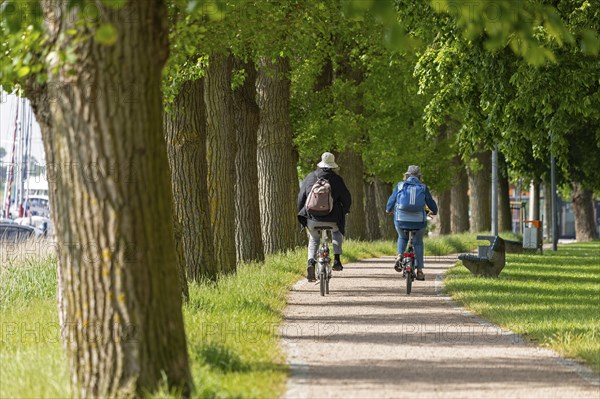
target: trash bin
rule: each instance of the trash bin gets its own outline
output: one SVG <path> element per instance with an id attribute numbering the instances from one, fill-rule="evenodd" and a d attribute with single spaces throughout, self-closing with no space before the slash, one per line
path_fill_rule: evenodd
<path id="1" fill-rule="evenodd" d="M 524 220 L 523 239 L 523 249 L 529 249 L 540 250 L 540 253 L 543 253 L 542 226 L 542 222 L 539 220 Z"/>

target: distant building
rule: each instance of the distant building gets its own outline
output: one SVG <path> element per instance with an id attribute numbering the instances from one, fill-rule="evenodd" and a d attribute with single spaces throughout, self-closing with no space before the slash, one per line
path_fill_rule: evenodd
<path id="1" fill-rule="evenodd" d="M 521 233 L 521 221 L 529 219 L 530 200 L 528 191 L 524 191 L 519 193 L 515 187 L 511 185 L 509 192 L 511 204 L 512 222 L 512 231 L 516 233 Z M 557 201 L 558 222 L 557 226 L 558 238 L 575 238 L 575 219 L 572 201 L 565 200 L 559 197 Z M 550 215 L 546 215 L 544 191 L 543 188 L 540 193 L 540 218 L 543 222 L 544 226 L 543 231 L 545 235 L 546 227 L 550 219 Z M 595 200 L 594 203 L 596 228 L 600 234 L 600 201 Z M 547 239 L 550 237 L 543 237 Z"/>

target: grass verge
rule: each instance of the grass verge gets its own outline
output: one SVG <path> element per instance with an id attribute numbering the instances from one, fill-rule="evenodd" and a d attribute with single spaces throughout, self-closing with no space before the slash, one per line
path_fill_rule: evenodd
<path id="1" fill-rule="evenodd" d="M 589 364 L 596 372 L 600 372 L 600 243 L 596 242 L 560 245 L 557 252 L 546 251 L 543 255 L 507 255 L 506 265 L 498 279 L 489 279 L 472 276 L 465 267 L 456 267 L 448 271 L 445 282 L 447 290 L 454 300 L 490 321 L 524 336 L 542 346 L 550 348 L 568 357 L 582 360 Z"/>
<path id="2" fill-rule="evenodd" d="M 222 277 L 218 283 L 191 284 L 190 289 L 190 303 L 184 306 L 184 313 L 190 360 L 195 387 L 194 397 L 232 398 L 277 397 L 283 393 L 287 376 L 287 367 L 284 355 L 278 343 L 278 331 L 288 290 L 305 272 L 305 249 L 299 249 L 288 253 L 269 256 L 264 264 L 248 264 L 240 266 L 236 275 Z M 0 398 L 30 398 L 71 397 L 66 360 L 62 350 L 56 305 L 56 259 L 48 258 L 42 261 L 21 260 L 13 261 L 0 269 L 0 317 L 2 328 L 0 339 Z M 391 243 L 383 242 L 366 244 L 347 241 L 347 261 L 393 253 Z M 162 397 L 165 391 L 155 396 Z"/>
<path id="3" fill-rule="evenodd" d="M 221 278 L 218 283 L 191 284 L 190 289 L 190 303 L 184 306 L 185 323 L 192 374 L 195 386 L 194 397 L 229 398 L 266 398 L 279 397 L 284 392 L 287 375 L 287 364 L 278 340 L 278 333 L 289 288 L 305 274 L 306 250 L 302 248 L 287 253 L 269 256 L 264 264 L 248 264 L 239 266 L 237 274 Z M 22 260 L 0 268 L 0 317 L 2 328 L 0 339 L 0 398 L 31 398 L 70 397 L 66 360 L 62 350 L 56 305 L 56 284 L 55 259 L 49 258 L 42 261 Z M 344 243 L 344 254 L 342 259 L 345 263 L 384 255 L 396 255 L 396 245 L 393 241 L 359 242 L 349 240 Z M 425 245 L 427 254 L 441 255 L 475 248 L 474 235 L 429 238 Z M 168 392 L 159 392 L 154 397 L 168 397 Z"/>

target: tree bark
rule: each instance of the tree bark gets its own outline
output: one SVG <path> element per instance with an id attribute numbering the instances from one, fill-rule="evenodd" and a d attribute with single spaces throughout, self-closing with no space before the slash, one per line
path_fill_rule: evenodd
<path id="1" fill-rule="evenodd" d="M 352 197 L 352 207 L 346 219 L 346 237 L 359 240 L 365 240 L 367 236 L 367 232 L 366 219 L 364 205 L 364 187 L 363 178 L 364 170 L 362 157 L 352 149 L 347 149 L 336 157 L 336 162 L 340 168 L 340 173 Z"/>
<path id="2" fill-rule="evenodd" d="M 208 67 L 206 71 L 204 97 L 207 113 L 207 154 L 208 172 L 207 179 L 210 219 L 213 229 L 214 257 L 220 273 L 230 273 L 236 270 L 235 219 L 235 180 L 236 176 L 235 163 L 235 136 L 233 122 L 233 111 L 231 81 L 233 61 L 230 55 L 214 53 L 210 57 Z"/>
<path id="3" fill-rule="evenodd" d="M 379 224 L 378 207 L 375 190 L 375 183 L 371 181 L 370 182 L 364 181 L 365 201 L 365 214 L 367 225 L 367 239 L 371 241 L 377 240 L 381 238 L 381 233 L 379 228 Z"/>
<path id="4" fill-rule="evenodd" d="M 437 223 L 435 223 L 437 226 L 437 233 L 441 235 L 447 235 L 451 233 L 451 190 L 447 190 L 442 193 L 438 195 L 438 210 Z"/>
<path id="5" fill-rule="evenodd" d="M 540 220 L 540 182 L 537 178 L 531 181 L 530 192 L 530 199 L 529 197 L 530 205 L 530 209 L 529 218 L 532 220 Z"/>
<path id="6" fill-rule="evenodd" d="M 584 189 L 579 183 L 573 183 L 572 186 L 573 191 L 572 195 L 573 207 L 575 219 L 575 229 L 576 239 L 578 242 L 591 241 L 598 238 L 598 232 L 596 227 L 594 215 L 593 194 L 592 190 Z"/>
<path id="7" fill-rule="evenodd" d="M 498 219 L 499 232 L 508 232 L 512 231 L 512 214 L 510 206 L 510 198 L 508 174 L 507 164 L 506 163 L 505 158 L 500 152 L 499 157 L 500 160 L 499 165 L 498 183 L 499 181 L 498 199 L 499 213 L 498 211 L 499 221 Z"/>
<path id="8" fill-rule="evenodd" d="M 188 278 L 197 282 L 203 277 L 215 280 L 218 270 L 214 261 L 213 238 L 208 201 L 206 149 L 207 130 L 206 125 L 206 109 L 204 103 L 204 83 L 202 79 L 197 80 L 185 82 L 172 105 L 172 111 L 166 114 L 165 123 L 165 132 L 175 207 L 176 235 L 180 236 L 180 247 L 179 260 L 183 267 Z"/>
<path id="9" fill-rule="evenodd" d="M 244 84 L 236 89 L 233 96 L 233 105 L 235 124 L 236 148 L 236 156 L 235 160 L 236 170 L 235 200 L 236 204 L 236 252 L 238 262 L 264 261 L 264 249 L 262 239 L 259 204 L 257 153 L 257 134 L 260 121 L 260 115 L 258 105 L 256 101 L 256 70 L 253 62 L 245 62 L 238 59 L 234 61 L 235 69 L 246 71 Z"/>
<path id="10" fill-rule="evenodd" d="M 271 253 L 288 250 L 295 246 L 297 237 L 296 201 L 299 188 L 296 166 L 293 162 L 293 151 L 292 130 L 290 118 L 290 67 L 288 58 L 279 58 L 272 62 L 266 58 L 262 58 L 256 81 L 257 98 L 260 111 L 260 121 L 257 148 L 260 208 L 262 232 L 265 253 Z"/>
<path id="11" fill-rule="evenodd" d="M 469 208 L 468 185 L 468 178 L 464 164 L 458 156 L 454 158 L 453 163 L 455 167 L 455 177 L 451 191 L 451 231 L 453 234 L 457 234 L 469 231 Z"/>
<path id="12" fill-rule="evenodd" d="M 376 178 L 375 183 L 375 193 L 376 197 L 380 232 L 381 230 L 382 239 L 391 240 L 397 239 L 397 234 L 394 225 L 394 218 L 386 213 L 386 206 L 389 197 L 393 191 L 392 185 L 388 183 L 383 182 Z"/>
<path id="13" fill-rule="evenodd" d="M 68 66 L 50 64 L 48 86 L 59 87 L 69 91 L 53 97 L 52 103 L 42 104 L 35 100 L 34 110 L 42 122 L 43 141 L 52 176 L 49 180 L 52 211 L 59 245 L 58 264 L 61 330 L 75 395 L 82 397 L 134 397 L 153 392 L 163 380 L 172 388 L 182 388 L 185 395 L 190 393 L 191 384 L 186 345 L 172 221 L 173 207 L 167 156 L 162 128 L 161 71 L 168 54 L 168 30 L 166 8 L 162 1 L 147 3 L 130 2 L 118 11 L 104 7 L 102 1 L 96 1 L 100 23 L 112 23 L 120 34 L 113 46 L 100 45 L 92 39 L 73 42 L 70 35 L 62 34 L 67 29 L 76 29 L 86 37 L 94 37 L 93 28 L 75 24 L 65 2 L 43 3 L 45 25 L 53 50 L 62 51 L 69 47 L 78 60 Z"/>
<path id="14" fill-rule="evenodd" d="M 478 161 L 477 169 L 467 168 L 470 196 L 469 200 L 471 213 L 470 218 L 470 232 L 482 232 L 491 230 L 491 151 L 487 150 L 476 154 L 474 158 Z"/>
<path id="15" fill-rule="evenodd" d="M 450 189 L 447 189 L 438 194 L 437 202 L 438 208 L 438 213 L 437 220 L 433 224 L 435 227 L 435 232 L 440 235 L 446 235 L 451 233 L 451 194 Z M 446 122 L 439 126 L 436 141 L 437 146 L 446 147 L 450 145 L 449 140 L 452 135 L 452 131 L 450 123 L 450 119 Z"/>

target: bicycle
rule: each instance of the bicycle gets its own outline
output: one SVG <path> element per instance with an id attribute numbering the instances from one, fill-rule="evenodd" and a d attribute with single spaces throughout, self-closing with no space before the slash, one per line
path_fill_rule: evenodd
<path id="1" fill-rule="evenodd" d="M 329 282 L 332 276 L 332 270 L 329 246 L 329 236 L 328 232 L 333 228 L 329 226 L 316 226 L 315 228 L 320 231 L 321 239 L 317 254 L 317 263 L 318 265 L 317 276 L 320 286 L 320 291 L 321 297 L 329 293 Z"/>
<path id="2" fill-rule="evenodd" d="M 406 251 L 403 253 L 402 258 L 397 260 L 394 267 L 396 271 L 401 272 L 403 277 L 406 281 L 406 291 L 407 295 L 410 295 L 412 288 L 412 282 L 416 279 L 415 266 L 415 256 L 413 242 L 414 233 L 418 231 L 417 229 L 404 229 L 404 231 L 408 232 L 409 236 L 407 247 Z"/>

